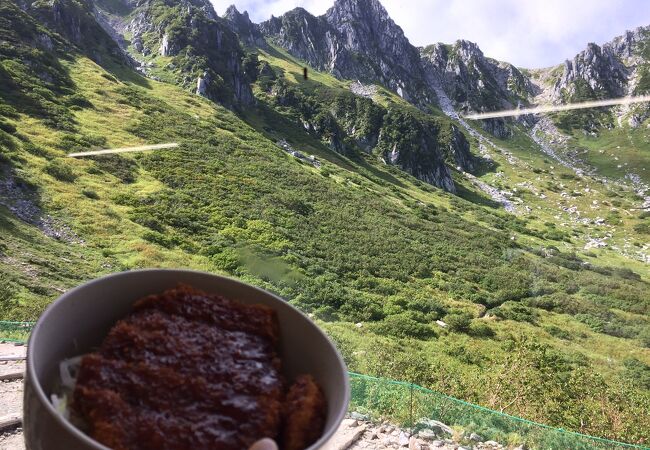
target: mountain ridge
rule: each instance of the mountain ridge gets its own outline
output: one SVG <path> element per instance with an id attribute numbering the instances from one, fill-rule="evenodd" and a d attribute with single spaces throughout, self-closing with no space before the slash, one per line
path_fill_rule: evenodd
<path id="1" fill-rule="evenodd" d="M 429 79 L 429 84 L 436 83 L 442 85 L 446 93 L 462 109 L 474 112 L 516 107 L 530 102 L 545 87 L 534 85 L 532 78 L 523 74 L 520 69 L 511 64 L 486 58 L 476 43 L 458 39 L 453 45 L 438 43 L 418 48 L 425 61 L 425 67 L 436 73 L 433 80 Z M 551 67 L 563 66 L 565 72 L 554 84 L 552 100 L 556 103 L 568 100 L 575 95 L 575 82 L 585 81 L 594 90 L 612 96 L 621 95 L 625 92 L 622 88 L 634 77 L 618 59 L 625 58 L 629 60 L 645 38 L 649 27 L 638 27 L 612 39 L 601 46 L 592 44 L 573 58 Z M 336 23 L 364 22 L 345 8 L 350 2 L 339 0 L 320 18 L 325 18 L 329 24 Z M 277 42 L 291 53 L 320 69 L 328 70 L 336 76 L 356 75 L 350 72 L 342 72 L 337 68 L 303 52 L 283 42 Z M 273 19 L 277 25 L 275 29 L 268 28 L 270 21 L 262 22 L 259 27 L 269 36 L 280 33 L 277 23 L 283 20 L 284 15 Z M 449 63 L 446 52 L 449 48 L 460 54 L 459 62 L 448 67 Z M 404 92 L 399 79 L 394 79 L 388 86 L 402 96 Z M 473 64 L 478 59 L 479 73 L 467 77 L 467 67 Z M 417 48 L 410 44 L 398 26 L 400 40 L 410 48 Z M 376 1 L 370 4 L 380 5 L 382 14 L 388 17 L 384 8 Z M 299 8 L 302 14 L 309 14 L 306 10 Z M 450 80 L 450 75 L 456 75 L 456 80 Z M 595 63 L 601 66 L 597 69 L 593 68 Z M 599 61 L 589 61 L 596 56 Z M 375 81 L 383 82 L 379 76 Z M 366 8 L 373 11 L 373 5 Z M 496 78 L 494 72 L 501 72 Z M 420 73 L 420 67 L 414 73 Z"/>

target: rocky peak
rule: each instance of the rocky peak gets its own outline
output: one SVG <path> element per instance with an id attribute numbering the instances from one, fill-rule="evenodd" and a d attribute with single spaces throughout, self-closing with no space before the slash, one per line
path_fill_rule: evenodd
<path id="1" fill-rule="evenodd" d="M 305 61 L 317 70 L 332 71 L 332 63 L 337 57 L 339 38 L 322 18 L 314 16 L 302 8 L 296 8 L 279 17 L 272 17 L 259 25 L 261 32 L 268 37 L 276 44 L 285 49 L 292 55 Z"/>
<path id="2" fill-rule="evenodd" d="M 234 5 L 230 5 L 227 9 L 223 17 L 226 22 L 232 31 L 237 34 L 242 43 L 247 46 L 265 46 L 266 43 L 258 25 L 254 24 L 250 19 L 247 11 L 240 13 Z"/>
<path id="3" fill-rule="evenodd" d="M 453 45 L 435 44 L 420 49 L 421 58 L 430 84 L 440 86 L 445 92 L 461 109 L 478 111 L 493 110 L 512 107 L 525 102 L 533 88 L 529 80 L 514 66 L 485 57 L 478 45 L 466 40 L 458 40 Z"/>
<path id="4" fill-rule="evenodd" d="M 242 20 L 246 22 L 251 22 L 247 11 L 244 11 L 244 13 L 240 13 L 234 4 L 232 4 L 225 10 L 224 18 L 235 22 Z"/>
<path id="5" fill-rule="evenodd" d="M 534 91 L 530 80 L 514 66 L 485 57 L 478 45 L 466 40 L 459 40 L 451 45 L 437 43 L 420 49 L 421 59 L 429 85 L 438 93 L 442 92 L 460 109 L 466 111 L 480 111 L 506 109 L 526 103 L 528 96 Z M 481 126 L 489 132 L 499 137 L 506 137 L 511 135 L 504 119 L 493 119 L 481 121 Z"/>
<path id="6" fill-rule="evenodd" d="M 325 17 L 328 22 L 339 29 L 346 29 L 351 31 L 360 28 L 367 32 L 376 34 L 382 32 L 387 31 L 393 34 L 398 34 L 404 37 L 401 28 L 394 23 L 383 6 L 376 0 L 336 0 L 333 6 L 326 12 Z M 363 45 L 363 42 L 357 43 Z"/>
<path id="7" fill-rule="evenodd" d="M 260 24 L 260 27 L 264 34 L 272 35 L 285 33 L 291 31 L 290 26 L 298 26 L 313 27 L 319 19 L 301 7 L 297 7 L 278 17 L 272 15 L 270 19 Z"/>
<path id="8" fill-rule="evenodd" d="M 297 8 L 279 17 L 273 17 L 260 25 L 262 32 L 293 55 L 306 61 L 314 68 L 328 71 L 339 78 L 356 79 L 372 83 L 380 83 L 393 90 L 406 99 L 426 103 L 431 100 L 426 87 L 417 49 L 411 45 L 400 27 L 395 24 L 381 4 L 376 0 L 339 0 L 322 16 L 316 17 L 301 8 Z"/>
<path id="9" fill-rule="evenodd" d="M 591 42 L 585 50 L 581 52 L 572 59 L 564 61 L 562 74 L 554 85 L 554 97 L 559 100 L 586 100 L 592 98 L 614 97 L 624 95 L 628 77 L 628 70 L 619 58 L 612 45 L 599 46 Z M 620 50 L 624 52 L 628 50 L 625 38 L 618 42 Z"/>
<path id="10" fill-rule="evenodd" d="M 472 60 L 484 60 L 484 55 L 482 51 L 476 43 L 466 40 L 457 40 L 453 47 L 457 56 L 461 59 L 466 63 Z"/>
<path id="11" fill-rule="evenodd" d="M 114 39 L 126 48 L 125 34 L 129 34 L 130 50 L 135 60 L 142 60 L 143 56 L 159 55 L 172 58 L 169 65 L 178 84 L 199 94 L 226 105 L 250 104 L 254 101 L 248 78 L 244 73 L 242 65 L 244 53 L 232 28 L 234 23 L 241 27 L 251 23 L 246 14 L 240 14 L 234 9 L 229 9 L 229 16 L 233 21 L 218 17 L 209 0 L 124 0 L 129 14 L 115 15 L 101 5 L 107 1 L 94 0 L 97 21 L 110 29 Z M 147 66 L 142 65 L 139 70 L 147 74 Z M 254 27 L 249 30 L 251 37 L 255 31 Z M 113 5 L 120 0 L 109 2 Z M 149 65 L 158 63 L 152 60 Z"/>
<path id="12" fill-rule="evenodd" d="M 337 0 L 324 16 L 328 24 L 335 30 L 342 40 L 342 45 L 364 66 L 361 71 L 351 69 L 345 59 L 340 59 L 335 66 L 341 74 L 356 72 L 357 77 L 378 81 L 392 89 L 407 100 L 420 99 L 425 88 L 423 84 L 424 78 L 417 49 L 410 44 L 403 31 L 390 17 L 378 0 Z"/>
<path id="13" fill-rule="evenodd" d="M 439 69 L 444 68 L 447 63 L 449 56 L 449 48 L 451 47 L 442 43 L 436 43 L 427 46 L 419 48 L 421 58 L 429 63 L 426 69 Z"/>
<path id="14" fill-rule="evenodd" d="M 634 52 L 638 43 L 649 28 L 640 27 L 632 31 L 627 31 L 622 35 L 615 38 L 609 43 L 604 44 L 604 47 L 610 47 L 614 53 L 620 57 L 625 58 L 630 58 L 634 56 Z"/>
<path id="15" fill-rule="evenodd" d="M 209 0 L 181 0 L 175 3 L 178 3 L 189 13 L 192 7 L 197 9 L 201 11 L 206 18 L 213 20 L 217 20 L 217 15 L 212 4 L 211 4 Z"/>

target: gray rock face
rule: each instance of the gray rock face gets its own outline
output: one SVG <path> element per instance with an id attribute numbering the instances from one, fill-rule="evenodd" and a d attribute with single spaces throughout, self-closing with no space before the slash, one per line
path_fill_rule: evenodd
<path id="1" fill-rule="evenodd" d="M 630 31 L 626 31 L 623 35 L 616 37 L 610 42 L 604 45 L 605 46 L 610 48 L 615 54 L 621 58 L 630 58 L 634 57 L 640 43 L 647 38 L 650 31 L 650 27 L 639 27 Z"/>
<path id="2" fill-rule="evenodd" d="M 581 52 L 572 59 L 564 62 L 561 74 L 554 83 L 552 95 L 555 100 L 559 102 L 564 100 L 615 97 L 645 92 L 635 92 L 639 81 L 642 76 L 641 69 L 647 69 L 647 64 L 643 54 L 650 38 L 650 27 L 640 27 L 634 30 L 628 31 L 601 46 L 591 43 Z"/>
<path id="3" fill-rule="evenodd" d="M 198 77 L 197 81 L 196 94 L 200 96 L 206 96 L 208 91 L 208 87 L 211 81 L 211 79 L 208 73 L 206 72 L 205 71 L 203 75 Z"/>
<path id="4" fill-rule="evenodd" d="M 347 78 L 352 78 L 376 80 L 394 90 L 404 98 L 415 103 L 418 95 L 427 92 L 417 50 L 408 40 L 399 26 L 395 24 L 378 0 L 337 0 L 332 8 L 327 11 L 324 18 L 341 39 L 339 45 L 348 50 L 349 56 L 353 56 L 354 60 L 334 58 L 333 68 Z"/>
<path id="5" fill-rule="evenodd" d="M 284 48 L 291 54 L 306 61 L 317 70 L 334 71 L 334 62 L 341 52 L 346 52 L 340 45 L 340 38 L 330 26 L 323 17 L 315 17 L 302 8 L 296 8 L 279 17 L 274 17 L 260 24 L 260 30 L 278 45 Z"/>
<path id="6" fill-rule="evenodd" d="M 473 166 L 473 159 L 469 150 L 469 144 L 462 133 L 454 125 L 449 125 L 450 130 L 444 129 L 444 125 L 435 121 L 427 120 L 420 120 L 399 111 L 389 110 L 384 117 L 377 148 L 380 150 L 383 160 L 388 164 L 395 165 L 422 181 L 442 188 L 450 192 L 456 192 L 456 188 L 453 182 L 450 170 L 446 163 L 463 166 L 468 169 Z M 451 134 L 451 139 L 442 139 L 445 134 Z M 408 127 L 408 133 L 402 132 L 404 126 Z"/>
<path id="7" fill-rule="evenodd" d="M 503 139 L 505 139 L 512 136 L 512 132 L 506 124 L 506 119 L 488 119 L 486 120 L 482 120 L 480 125 L 484 130 L 497 137 Z"/>
<path id="8" fill-rule="evenodd" d="M 114 40 L 125 48 L 124 34 L 130 34 L 130 40 L 136 52 L 143 55 L 156 53 L 166 57 L 175 57 L 171 64 L 179 71 L 177 83 L 217 102 L 227 105 L 248 105 L 254 102 L 248 79 L 242 68 L 243 52 L 236 36 L 232 30 L 232 23 L 218 17 L 209 0 L 180 0 L 172 3 L 161 0 L 116 0 L 122 9 L 128 11 L 128 15 L 118 17 L 100 8 L 101 3 L 96 2 L 94 12 L 97 20 L 110 28 Z M 231 18 L 238 17 L 239 13 L 231 9 Z M 248 19 L 248 15 L 241 15 L 241 23 Z"/>
<path id="9" fill-rule="evenodd" d="M 452 155 L 455 165 L 468 172 L 473 172 L 475 168 L 474 159 L 470 151 L 470 147 L 469 143 L 459 128 L 452 124 L 452 137 L 448 147 L 448 153 Z"/>
<path id="10" fill-rule="evenodd" d="M 400 27 L 391 20 L 383 6 L 376 0 L 337 0 L 324 16 L 316 17 L 301 8 L 297 8 L 279 17 L 273 17 L 269 20 L 260 24 L 262 32 L 293 55 L 308 62 L 312 66 L 319 70 L 329 71 L 337 77 L 381 83 L 393 90 L 409 101 L 424 103 L 434 98 L 427 89 L 417 49 L 411 45 Z"/>
<path id="11" fill-rule="evenodd" d="M 477 44 L 460 39 L 450 46 L 439 43 L 420 49 L 420 54 L 429 85 L 441 88 L 452 101 L 457 109 L 464 112 L 508 109 L 527 104 L 527 98 L 535 92 L 535 88 L 527 77 L 511 64 L 501 62 L 485 57 Z M 512 134 L 504 119 L 490 119 L 481 122 L 481 126 L 490 133 L 501 138 L 507 138 Z"/>
<path id="12" fill-rule="evenodd" d="M 161 56 L 171 56 L 172 54 L 170 47 L 169 39 L 167 34 L 164 34 L 162 40 L 161 39 L 160 52 Z M 141 40 L 138 41 L 141 43 Z"/>
<path id="13" fill-rule="evenodd" d="M 439 84 L 453 101 L 463 110 L 483 111 L 510 108 L 526 103 L 527 97 L 534 92 L 534 88 L 527 77 L 511 64 L 500 62 L 486 57 L 476 44 L 465 40 L 460 40 L 449 46 L 439 43 L 420 49 L 420 53 L 429 84 Z"/>
<path id="14" fill-rule="evenodd" d="M 585 50 L 555 69 L 557 73 L 550 77 L 550 85 L 545 86 L 545 96 L 557 104 L 571 102 L 610 98 L 632 95 L 641 95 L 650 93 L 650 79 L 648 75 L 650 67 L 647 56 L 650 49 L 650 27 L 640 27 L 634 30 L 626 32 L 601 46 L 590 43 Z M 646 103 L 637 105 L 575 113 L 582 118 L 578 125 L 586 132 L 597 132 L 600 127 L 611 127 L 615 123 L 619 126 L 626 124 L 632 127 L 639 126 L 650 114 L 650 108 Z"/>
<path id="15" fill-rule="evenodd" d="M 616 97 L 624 95 L 629 75 L 629 71 L 619 59 L 613 47 L 606 45 L 602 47 L 590 42 L 586 50 L 582 51 L 571 60 L 564 61 L 563 72 L 554 87 L 554 93 L 557 99 L 570 99 L 578 95 L 583 97 L 588 91 L 595 97 Z M 621 50 L 625 52 L 631 51 L 631 46 L 622 45 Z"/>
<path id="16" fill-rule="evenodd" d="M 47 2 L 38 2 L 34 0 L 25 0 L 23 4 L 25 11 L 47 27 L 55 31 L 100 65 L 108 58 L 114 59 L 117 63 L 130 64 L 130 60 L 120 48 L 111 36 L 95 18 L 93 14 L 93 4 L 91 0 L 81 0 L 77 1 L 67 0 L 59 0 Z"/>
<path id="17" fill-rule="evenodd" d="M 223 17 L 231 30 L 233 32 L 238 36 L 244 45 L 251 46 L 266 47 L 266 43 L 264 37 L 261 32 L 259 25 L 252 23 L 246 10 L 241 14 L 234 5 L 230 5 L 226 11 Z"/>

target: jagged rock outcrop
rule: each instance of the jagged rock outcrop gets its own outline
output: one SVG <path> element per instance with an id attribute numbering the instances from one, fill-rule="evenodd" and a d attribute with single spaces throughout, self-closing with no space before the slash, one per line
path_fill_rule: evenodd
<path id="1" fill-rule="evenodd" d="M 452 46 L 439 43 L 421 49 L 420 52 L 429 83 L 439 82 L 449 97 L 464 110 L 483 111 L 514 107 L 527 102 L 528 96 L 532 94 L 534 89 L 528 78 L 511 64 L 501 62 L 485 57 L 477 44 L 464 40 L 458 40 Z"/>
<path id="2" fill-rule="evenodd" d="M 574 99 L 592 99 L 644 93 L 650 86 L 643 83 L 644 73 L 648 66 L 646 58 L 650 41 L 650 27 L 640 27 L 626 33 L 601 46 L 591 43 L 571 60 L 566 60 L 561 67 L 561 72 L 553 81 L 551 94 L 553 99 L 558 102 Z"/>
<path id="3" fill-rule="evenodd" d="M 398 108 L 391 108 L 383 115 L 377 146 L 377 150 L 385 162 L 399 167 L 422 181 L 442 188 L 450 192 L 457 192 L 448 165 L 457 166 L 462 170 L 471 171 L 474 167 L 474 158 L 471 153 L 469 143 L 457 127 L 445 121 L 422 115 L 418 117 L 416 113 Z"/>
<path id="4" fill-rule="evenodd" d="M 257 24 L 252 23 L 246 10 L 241 14 L 234 5 L 230 5 L 226 11 L 223 17 L 232 32 L 236 34 L 244 45 L 249 46 L 266 47 L 266 43 L 264 37 Z"/>
<path id="5" fill-rule="evenodd" d="M 475 159 L 470 150 L 470 145 L 464 135 L 456 125 L 450 125 L 451 133 L 451 137 L 447 145 L 447 149 L 446 153 L 457 167 L 466 172 L 473 172 L 475 169 Z"/>
<path id="6" fill-rule="evenodd" d="M 611 46 L 606 45 L 601 47 L 591 42 L 587 48 L 572 59 L 564 62 L 562 74 L 553 86 L 555 98 L 565 100 L 613 97 L 621 96 L 625 94 L 630 70 L 620 61 L 619 56 Z M 628 52 L 632 49 L 623 47 L 624 51 Z"/>
<path id="7" fill-rule="evenodd" d="M 373 150 L 379 153 L 385 163 L 397 166 L 420 180 L 451 192 L 457 192 L 448 165 L 470 173 L 475 169 L 475 159 L 470 150 L 470 145 L 464 135 L 455 125 L 433 119 L 417 118 L 411 116 L 403 111 L 390 110 L 383 116 L 381 126 L 377 133 L 369 136 L 369 140 L 376 140 L 377 143 Z"/>
<path id="8" fill-rule="evenodd" d="M 574 101 L 580 101 L 646 94 L 650 91 L 650 80 L 648 58 L 650 47 L 650 27 L 640 27 L 634 30 L 628 31 L 601 46 L 591 43 L 571 60 L 567 60 L 548 74 L 543 71 L 536 71 L 541 77 L 545 99 L 558 104 Z M 602 127 L 622 126 L 624 123 L 635 128 L 650 115 L 650 108 L 643 104 L 638 104 L 603 110 L 592 110 L 574 113 L 564 121 L 565 127 L 580 128 L 588 132 L 595 132 Z"/>
<path id="9" fill-rule="evenodd" d="M 428 95 L 417 49 L 411 45 L 400 27 L 391 19 L 383 6 L 376 0 L 337 0 L 332 8 L 327 11 L 324 18 L 343 40 L 341 44 L 355 57 L 352 61 L 347 60 L 335 61 L 335 68 L 342 74 L 358 72 L 360 76 L 347 76 L 347 78 L 374 79 L 392 89 L 402 97 L 414 103 L 418 103 L 420 94 Z"/>
<path id="10" fill-rule="evenodd" d="M 378 0 L 337 0 L 324 16 L 316 17 L 301 8 L 297 8 L 279 17 L 273 17 L 269 20 L 260 24 L 262 32 L 293 55 L 306 61 L 316 69 L 328 71 L 338 77 L 380 83 L 390 88 L 404 98 L 417 104 L 424 104 L 434 99 L 426 85 L 417 49 L 411 45 L 400 27 L 394 23 Z"/>
<path id="11" fill-rule="evenodd" d="M 100 65 L 106 63 L 111 59 L 120 64 L 129 64 L 130 60 L 113 39 L 93 17 L 93 4 L 88 0 L 53 0 L 49 2 L 41 2 L 33 0 L 28 0 L 23 4 L 25 11 L 50 29 L 56 32 Z"/>
<path id="12" fill-rule="evenodd" d="M 432 86 L 439 85 L 460 111 L 488 111 L 511 108 L 527 104 L 527 98 L 535 92 L 534 87 L 528 78 L 512 65 L 485 57 L 477 44 L 464 40 L 458 40 L 452 46 L 439 43 L 420 49 L 422 62 L 428 81 Z M 491 119 L 480 122 L 484 129 L 494 135 L 503 138 L 510 136 L 511 132 L 503 119 Z"/>
<path id="13" fill-rule="evenodd" d="M 615 37 L 613 40 L 603 46 L 609 47 L 617 55 L 625 61 L 630 62 L 628 59 L 637 57 L 640 49 L 639 46 L 647 39 L 650 32 L 650 26 L 640 27 L 633 30 L 626 31 L 623 35 Z"/>
<path id="14" fill-rule="evenodd" d="M 205 72 L 200 76 L 198 77 L 197 81 L 196 94 L 202 96 L 207 96 L 209 87 L 212 80 L 211 79 L 209 73 Z"/>
<path id="15" fill-rule="evenodd" d="M 231 29 L 231 22 L 218 17 L 209 0 L 182 0 L 172 3 L 162 0 L 135 1 L 131 0 L 116 0 L 123 14 L 116 15 L 101 1 L 96 1 L 94 12 L 98 21 L 111 29 L 118 43 L 125 47 L 129 44 L 123 36 L 128 35 L 136 59 L 153 54 L 173 58 L 170 65 L 177 83 L 206 97 L 228 106 L 248 105 L 254 102 L 249 79 L 245 74 L 242 65 L 244 54 L 236 35 Z"/>
<path id="16" fill-rule="evenodd" d="M 316 17 L 302 8 L 296 8 L 279 17 L 272 16 L 269 20 L 260 23 L 260 30 L 275 43 L 285 49 L 291 54 L 305 61 L 317 70 L 333 72 L 336 76 L 333 63 L 341 50 L 338 43 L 339 39 L 323 17 Z"/>

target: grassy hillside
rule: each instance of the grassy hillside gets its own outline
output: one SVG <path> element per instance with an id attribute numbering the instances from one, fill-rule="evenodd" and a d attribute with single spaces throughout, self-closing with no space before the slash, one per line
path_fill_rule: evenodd
<path id="1" fill-rule="evenodd" d="M 644 183 L 650 183 L 650 145 L 649 132 L 646 126 L 634 128 L 624 126 L 611 129 L 600 130 L 597 136 L 587 135 L 580 133 L 575 134 L 575 145 L 579 151 L 584 152 L 584 158 L 589 165 L 596 167 L 599 175 L 615 178 L 625 178 L 628 173 L 636 174 Z"/>
<path id="2" fill-rule="evenodd" d="M 16 86 L 44 85 L 34 109 L 15 94 L 21 90 L 1 91 L 1 99 L 0 198 L 0 319 L 33 320 L 61 291 L 104 273 L 144 267 L 187 267 L 232 275 L 278 293 L 310 314 L 335 338 L 352 370 L 416 382 L 468 400 L 547 423 L 587 433 L 637 442 L 650 440 L 645 413 L 650 403 L 650 334 L 647 266 L 606 248 L 588 253 L 582 250 L 585 231 L 552 218 L 562 195 L 546 185 L 547 202 L 522 188 L 521 194 L 535 210 L 534 214 L 509 215 L 456 171 L 452 174 L 459 188 L 458 197 L 426 184 L 379 160 L 378 155 L 356 152 L 346 155 L 336 154 L 262 94 L 256 107 L 238 114 L 174 86 L 141 77 L 126 68 L 113 67 L 111 73 L 77 52 L 53 59 L 62 82 L 49 87 L 20 65 L 26 56 L 45 65 L 45 52 L 13 57 L 4 45 L 0 74 Z M 499 166 L 481 177 L 507 188 L 540 176 L 539 183 L 562 182 L 578 189 L 568 171 L 553 168 L 522 134 L 504 144 L 524 163 L 513 168 L 502 155 L 494 155 Z M 133 155 L 71 159 L 65 154 L 88 149 L 179 141 L 180 148 Z M 314 74 L 309 85 L 293 79 L 298 90 L 345 95 L 347 85 L 322 74 Z M 273 65 L 283 65 L 287 76 L 301 71 L 298 63 L 280 53 L 259 56 Z M 320 165 L 292 156 L 274 143 L 281 138 L 305 155 L 314 154 Z M 384 90 L 384 106 L 409 107 Z M 621 233 L 646 219 L 622 217 Z M 36 26 L 26 16 L 18 14 L 26 27 Z M 627 203 L 629 194 L 617 191 L 616 198 Z"/>

